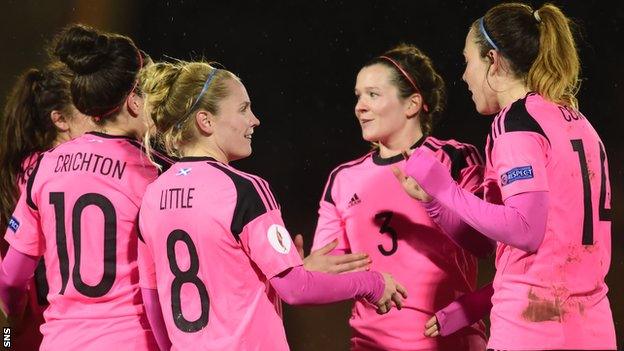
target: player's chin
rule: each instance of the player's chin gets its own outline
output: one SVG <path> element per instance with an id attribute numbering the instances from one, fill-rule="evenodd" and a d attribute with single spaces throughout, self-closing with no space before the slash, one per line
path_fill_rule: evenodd
<path id="1" fill-rule="evenodd" d="M 243 159 L 249 157 L 252 153 L 252 149 L 251 145 L 248 145 L 237 152 L 237 159 Z"/>
<path id="2" fill-rule="evenodd" d="M 363 129 L 362 132 L 362 137 L 365 141 L 373 143 L 373 142 L 377 142 L 379 139 L 377 135 L 373 131 L 365 129 Z"/>

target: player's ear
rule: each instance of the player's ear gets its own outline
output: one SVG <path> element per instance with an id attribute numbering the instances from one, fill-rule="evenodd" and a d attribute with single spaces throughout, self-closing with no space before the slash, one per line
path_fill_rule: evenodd
<path id="1" fill-rule="evenodd" d="M 214 133 L 215 121 L 216 117 L 208 111 L 204 110 L 198 110 L 195 115 L 195 121 L 200 132 L 207 135 L 211 135 Z"/>
<path id="2" fill-rule="evenodd" d="M 129 95 L 126 101 L 126 105 L 129 112 L 131 116 L 135 117 L 139 116 L 140 112 L 144 108 L 143 103 L 142 97 L 138 94 L 133 91 Z"/>
<path id="3" fill-rule="evenodd" d="M 58 131 L 61 132 L 66 132 L 70 129 L 67 119 L 64 115 L 62 111 L 56 110 L 54 110 L 50 112 L 50 118 L 52 122 L 55 126 Z"/>

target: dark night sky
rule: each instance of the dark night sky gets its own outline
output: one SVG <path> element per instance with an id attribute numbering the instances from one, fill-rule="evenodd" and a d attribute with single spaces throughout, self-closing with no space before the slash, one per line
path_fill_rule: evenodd
<path id="1" fill-rule="evenodd" d="M 483 147 L 491 119 L 477 114 L 461 76 L 463 69 L 462 49 L 468 26 L 496 2 L 490 1 L 261 1 L 236 2 L 192 1 L 140 1 L 127 3 L 123 1 L 60 1 L 54 6 L 30 1 L 11 1 L 0 18 L 2 32 L 1 47 L 7 63 L 1 70 L 0 93 L 4 94 L 19 71 L 42 61 L 41 44 L 65 24 L 75 20 L 128 34 L 155 59 L 173 58 L 216 60 L 241 77 L 251 97 L 253 109 L 262 122 L 254 135 L 254 154 L 249 158 L 233 165 L 268 179 L 281 203 L 285 221 L 291 233 L 304 233 L 309 244 L 315 226 L 318 201 L 329 172 L 340 163 L 354 159 L 370 148 L 362 139 L 353 112 L 354 103 L 353 88 L 357 72 L 364 62 L 401 42 L 413 43 L 429 55 L 446 81 L 449 95 L 446 115 L 437 123 L 433 135 L 443 138 L 454 138 Z M 579 95 L 580 107 L 602 137 L 609 156 L 614 209 L 612 265 L 608 280 L 620 348 L 624 341 L 624 284 L 614 278 L 624 274 L 624 208 L 624 141 L 622 137 L 624 106 L 624 51 L 621 41 L 624 30 L 624 2 L 556 1 L 580 26 L 578 45 L 581 54 L 583 83 Z M 286 323 L 292 350 L 343 350 L 347 344 L 346 304 L 336 307 L 287 309 Z M 492 272 L 485 262 L 481 281 Z"/>

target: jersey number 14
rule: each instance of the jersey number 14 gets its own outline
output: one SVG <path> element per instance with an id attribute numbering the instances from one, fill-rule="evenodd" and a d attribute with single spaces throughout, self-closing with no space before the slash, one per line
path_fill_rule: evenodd
<path id="1" fill-rule="evenodd" d="M 584 209 L 583 226 L 582 245 L 594 245 L 593 234 L 593 224 L 592 195 L 590 177 L 587 164 L 587 160 L 584 147 L 583 140 L 579 139 L 570 140 L 573 150 L 578 154 L 582 177 L 584 200 Z M 611 209 L 606 208 L 606 177 L 605 168 L 606 154 L 603 145 L 599 142 L 600 154 L 601 176 L 599 200 L 599 220 L 604 221 L 611 221 Z"/>

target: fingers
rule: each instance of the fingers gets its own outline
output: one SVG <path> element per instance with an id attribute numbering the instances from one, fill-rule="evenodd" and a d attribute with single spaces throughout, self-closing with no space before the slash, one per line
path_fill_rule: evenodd
<path id="1" fill-rule="evenodd" d="M 384 314 L 388 312 L 389 310 L 386 304 L 384 303 L 381 304 L 376 307 L 378 307 L 376 312 L 379 314 Z"/>
<path id="2" fill-rule="evenodd" d="M 403 298 L 407 298 L 407 291 L 400 283 L 396 282 L 396 290 L 401 294 Z"/>
<path id="3" fill-rule="evenodd" d="M 424 334 L 428 337 L 435 337 L 439 335 L 439 331 L 437 325 L 435 325 L 426 329 Z"/>
<path id="4" fill-rule="evenodd" d="M 294 243 L 297 250 L 297 251 L 302 259 L 304 258 L 304 244 L 303 237 L 300 233 L 295 236 Z"/>
<path id="5" fill-rule="evenodd" d="M 425 327 L 428 328 L 429 328 L 436 325 L 437 323 L 437 317 L 434 315 L 426 322 Z"/>
<path id="6" fill-rule="evenodd" d="M 313 254 L 325 255 L 329 253 L 337 247 L 338 243 L 338 239 L 334 239 L 329 243 L 321 248 L 313 252 Z"/>
<path id="7" fill-rule="evenodd" d="M 403 183 L 406 179 L 407 178 L 403 171 L 399 167 L 395 166 L 392 166 L 391 169 L 395 177 L 399 182 Z"/>
<path id="8" fill-rule="evenodd" d="M 353 254 L 348 254 L 331 256 L 333 263 L 337 264 L 341 264 L 359 261 L 364 260 L 368 262 L 369 261 L 370 261 L 368 254 L 364 253 L 351 253 Z"/>
<path id="9" fill-rule="evenodd" d="M 400 293 L 396 292 L 392 295 L 392 300 L 394 303 L 397 309 L 400 310 L 403 306 L 403 299 Z"/>
<path id="10" fill-rule="evenodd" d="M 370 265 L 371 263 L 370 259 L 366 256 L 365 258 L 349 262 L 334 265 L 332 269 L 333 273 L 342 273 L 347 272 L 364 271 L 370 269 Z"/>
<path id="11" fill-rule="evenodd" d="M 439 335 L 439 326 L 437 322 L 437 317 L 434 315 L 426 322 L 424 335 L 428 337 L 435 337 Z"/>

